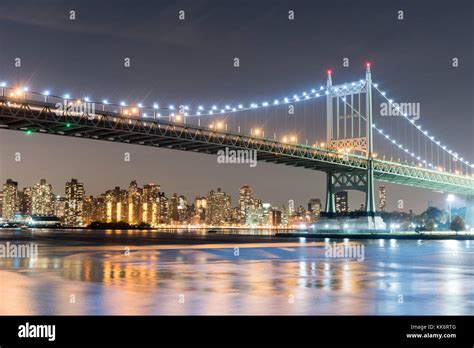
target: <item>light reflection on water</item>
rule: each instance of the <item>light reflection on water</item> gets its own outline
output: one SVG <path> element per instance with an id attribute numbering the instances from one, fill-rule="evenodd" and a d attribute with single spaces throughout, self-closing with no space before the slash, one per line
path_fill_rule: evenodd
<path id="1" fill-rule="evenodd" d="M 0 314 L 285 314 L 308 314 L 315 315 L 348 314 L 418 315 L 429 314 L 474 314 L 473 252 L 468 241 L 386 240 L 341 241 L 337 244 L 363 243 L 365 250 L 365 260 L 326 258 L 325 247 L 335 241 L 305 241 L 256 243 L 187 245 L 178 241 L 174 244 L 157 242 L 150 245 L 130 246 L 131 254 L 125 255 L 126 242 L 106 245 L 81 239 L 59 243 L 53 238 L 39 238 L 39 259 L 0 259 Z M 111 238 L 137 235 L 126 230 L 117 235 L 114 231 L 105 233 Z M 138 231 L 138 235 L 149 236 L 149 232 Z M 41 237 L 51 237 L 47 231 Z"/>

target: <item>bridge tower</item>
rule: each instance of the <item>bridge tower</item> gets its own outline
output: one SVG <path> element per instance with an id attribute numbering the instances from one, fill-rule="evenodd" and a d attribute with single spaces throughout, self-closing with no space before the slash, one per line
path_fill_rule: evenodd
<path id="1" fill-rule="evenodd" d="M 374 184 L 374 173 L 373 160 L 375 156 L 373 147 L 372 96 L 372 82 L 370 64 L 367 64 L 365 80 L 348 84 L 333 85 L 332 72 L 328 70 L 327 85 L 327 99 L 326 103 L 327 119 L 327 148 L 339 152 L 343 160 L 351 154 L 367 157 L 367 169 L 363 171 L 355 171 L 350 168 L 327 172 L 326 203 L 325 216 L 329 221 L 324 221 L 324 225 L 331 229 L 339 229 L 343 225 L 350 229 L 384 229 L 385 225 L 380 217 L 376 215 Z M 358 212 L 359 217 L 345 220 L 336 214 L 335 193 L 346 190 L 357 190 L 366 193 L 364 212 Z"/>

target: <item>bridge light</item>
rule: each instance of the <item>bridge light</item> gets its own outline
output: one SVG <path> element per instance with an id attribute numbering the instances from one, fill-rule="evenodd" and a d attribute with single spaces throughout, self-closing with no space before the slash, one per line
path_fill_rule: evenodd
<path id="1" fill-rule="evenodd" d="M 376 83 L 373 85 L 376 89 L 378 86 L 378 84 Z"/>
<path id="2" fill-rule="evenodd" d="M 199 110 L 203 110 L 204 109 L 203 106 L 200 105 L 198 108 Z"/>
<path id="3" fill-rule="evenodd" d="M 227 105 L 226 104 L 225 109 L 229 110 L 231 108 L 229 107 L 231 106 Z"/>
<path id="4" fill-rule="evenodd" d="M 29 87 L 23 87 L 23 91 L 26 92 L 30 91 L 29 90 Z"/>
<path id="5" fill-rule="evenodd" d="M 290 142 L 296 142 L 297 140 L 298 139 L 294 136 L 291 136 L 290 140 L 292 141 Z"/>
<path id="6" fill-rule="evenodd" d="M 320 145 L 321 148 L 325 148 L 326 145 L 323 141 Z"/>
<path id="7" fill-rule="evenodd" d="M 65 99 L 69 99 L 70 98 L 70 94 L 64 94 L 63 98 Z"/>
<path id="8" fill-rule="evenodd" d="M 71 123 L 67 123 L 66 126 L 66 128 L 71 128 L 72 124 Z"/>
<path id="9" fill-rule="evenodd" d="M 384 97 L 386 94 L 385 92 L 381 92 L 381 93 Z"/>
<path id="10" fill-rule="evenodd" d="M 326 90 L 325 93 L 327 95 L 330 93 Z"/>
<path id="11" fill-rule="evenodd" d="M 140 108 L 142 108 L 142 104 L 140 103 L 139 103 L 136 105 Z"/>
<path id="12" fill-rule="evenodd" d="M 232 111 L 235 112 L 236 110 L 236 108 L 232 108 Z"/>
<path id="13" fill-rule="evenodd" d="M 289 142 L 288 141 L 288 139 L 286 136 L 282 138 L 282 142 L 285 143 Z"/>
<path id="14" fill-rule="evenodd" d="M 253 130 L 253 133 L 257 136 L 259 136 L 261 134 L 261 130 L 258 128 L 257 128 Z"/>
<path id="15" fill-rule="evenodd" d="M 274 99 L 274 105 L 278 105 L 279 103 L 280 102 L 276 99 L 275 101 Z"/>
<path id="16" fill-rule="evenodd" d="M 330 75 L 332 74 L 332 70 L 327 70 L 327 74 Z"/>
<path id="17" fill-rule="evenodd" d="M 217 110 L 217 106 L 215 105 L 213 105 L 212 108 L 212 110 Z"/>
<path id="18" fill-rule="evenodd" d="M 323 90 L 325 88 L 322 86 L 320 86 L 320 90 Z"/>
<path id="19" fill-rule="evenodd" d="M 448 194 L 447 199 L 448 202 L 453 202 L 455 200 L 455 196 L 452 194 Z"/>
<path id="20" fill-rule="evenodd" d="M 7 86 L 6 82 L 1 82 L 0 85 L 2 87 L 6 87 Z"/>
<path id="21" fill-rule="evenodd" d="M 201 112 L 198 111 L 197 114 L 198 116 L 201 115 Z"/>
<path id="22" fill-rule="evenodd" d="M 154 103 L 153 106 L 154 109 L 158 109 L 159 107 L 158 103 Z"/>
<path id="23" fill-rule="evenodd" d="M 48 96 L 50 95 L 50 91 L 49 90 L 45 90 L 43 93 L 43 95 Z"/>
<path id="24" fill-rule="evenodd" d="M 316 91 L 317 90 L 313 89 L 312 88 L 311 93 L 315 93 Z"/>
<path id="25" fill-rule="evenodd" d="M 223 127 L 223 123 L 219 121 L 216 126 L 217 126 L 218 129 L 222 129 Z"/>
<path id="26" fill-rule="evenodd" d="M 103 99 L 102 102 L 104 104 L 108 104 L 108 100 L 107 99 Z"/>
<path id="27" fill-rule="evenodd" d="M 84 100 L 84 101 L 89 102 L 90 100 L 90 98 L 89 97 L 85 97 Z"/>
<path id="28" fill-rule="evenodd" d="M 120 104 L 122 106 L 126 106 L 126 103 L 123 101 L 121 101 Z"/>
<path id="29" fill-rule="evenodd" d="M 262 106 L 266 107 L 270 104 L 268 102 L 264 102 L 263 101 Z"/>
<path id="30" fill-rule="evenodd" d="M 31 135 L 33 133 L 32 130 L 28 129 L 26 132 L 27 135 Z"/>
<path id="31" fill-rule="evenodd" d="M 285 103 L 288 103 L 289 101 L 289 99 L 288 98 L 284 98 Z"/>
<path id="32" fill-rule="evenodd" d="M 240 103 L 238 106 L 239 109 L 242 109 L 243 107 L 242 103 L 241 105 Z"/>

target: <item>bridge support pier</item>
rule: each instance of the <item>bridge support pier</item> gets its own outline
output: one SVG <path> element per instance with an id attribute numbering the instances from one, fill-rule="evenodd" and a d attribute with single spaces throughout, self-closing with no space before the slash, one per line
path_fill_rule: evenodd
<path id="1" fill-rule="evenodd" d="M 384 230 L 386 226 L 381 217 L 376 214 L 374 192 L 373 167 L 371 167 L 365 172 L 327 172 L 327 179 L 325 212 L 321 214 L 321 218 L 316 225 L 316 229 L 321 230 L 332 230 L 345 231 L 353 233 L 361 232 L 365 232 L 369 230 Z M 366 207 L 364 211 L 346 212 L 336 212 L 335 193 L 347 190 L 357 190 L 366 193 Z"/>
<path id="2" fill-rule="evenodd" d="M 469 226 L 470 227 L 466 230 L 474 230 L 474 196 L 469 194 L 466 198 L 466 209 L 465 224 Z"/>

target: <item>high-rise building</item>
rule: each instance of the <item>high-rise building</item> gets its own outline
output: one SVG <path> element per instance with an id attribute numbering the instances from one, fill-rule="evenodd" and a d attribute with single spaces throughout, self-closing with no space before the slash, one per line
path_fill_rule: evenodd
<path id="1" fill-rule="evenodd" d="M 4 216 L 3 215 L 3 191 L 0 190 L 0 217 Z"/>
<path id="2" fill-rule="evenodd" d="M 228 223 L 229 219 L 231 203 L 231 198 L 223 192 L 218 187 L 217 191 L 210 191 L 207 196 L 207 207 L 208 207 L 206 219 L 206 224 L 215 226 L 222 225 Z"/>
<path id="3" fill-rule="evenodd" d="M 335 194 L 335 204 L 336 212 L 348 212 L 348 195 L 347 191 L 340 191 Z"/>
<path id="4" fill-rule="evenodd" d="M 379 186 L 378 194 L 379 200 L 379 211 L 384 212 L 385 212 L 386 208 L 386 187 L 384 186 Z"/>
<path id="5" fill-rule="evenodd" d="M 141 209 L 141 201 L 142 189 L 139 188 L 137 183 L 134 179 L 130 184 L 127 193 L 128 215 L 128 224 L 137 224 L 141 222 L 141 217 L 140 213 Z"/>
<path id="6" fill-rule="evenodd" d="M 35 184 L 32 189 L 32 215 L 54 215 L 54 198 L 53 189 L 51 185 L 46 183 L 46 179 L 41 179 L 39 183 Z"/>
<path id="7" fill-rule="evenodd" d="M 33 191 L 31 187 L 24 187 L 22 191 L 21 197 L 19 199 L 19 209 L 21 214 L 24 215 L 31 215 L 32 213 L 32 191 Z"/>
<path id="8" fill-rule="evenodd" d="M 169 200 L 169 208 L 170 216 L 174 223 L 179 221 L 178 208 L 179 202 L 179 198 L 177 193 L 174 193 Z"/>
<path id="9" fill-rule="evenodd" d="M 155 226 L 159 224 L 160 214 L 160 185 L 152 183 L 143 186 L 143 191 L 141 200 L 142 204 L 142 216 L 141 221 L 150 224 L 151 226 Z"/>
<path id="10" fill-rule="evenodd" d="M 204 197 L 196 197 L 194 204 L 194 215 L 198 217 L 197 221 L 199 222 L 197 223 L 204 223 L 206 219 L 207 201 L 208 200 Z"/>
<path id="11" fill-rule="evenodd" d="M 83 210 L 84 198 L 85 192 L 83 183 L 79 183 L 78 180 L 73 178 L 70 182 L 66 182 L 65 191 L 65 224 L 69 226 L 81 226 L 83 223 Z"/>
<path id="12" fill-rule="evenodd" d="M 106 222 L 113 222 L 128 221 L 128 210 L 126 209 L 128 204 L 128 192 L 119 188 L 118 186 L 111 190 L 106 191 L 103 197 L 105 209 L 104 214 Z"/>
<path id="13" fill-rule="evenodd" d="M 188 213 L 187 201 L 185 197 L 186 196 L 180 195 L 178 198 L 178 204 L 177 208 L 178 216 L 178 222 L 181 223 L 186 223 L 188 219 L 187 213 Z"/>
<path id="14" fill-rule="evenodd" d="M 318 198 L 311 198 L 308 204 L 308 210 L 310 214 L 310 219 L 312 222 L 316 222 L 319 218 L 321 211 L 321 200 Z"/>
<path id="15" fill-rule="evenodd" d="M 84 226 L 87 226 L 94 222 L 99 220 L 95 218 L 96 212 L 96 205 L 97 200 L 91 195 L 84 197 L 83 206 L 82 222 Z"/>
<path id="16" fill-rule="evenodd" d="M 60 196 L 58 194 L 55 198 L 54 205 L 54 215 L 58 217 L 62 223 L 65 223 L 66 209 L 66 199 L 64 196 Z"/>
<path id="17" fill-rule="evenodd" d="M 247 211 L 251 208 L 252 204 L 252 197 L 251 195 L 252 191 L 249 185 L 245 185 L 240 188 L 239 193 L 239 198 L 238 202 L 240 214 L 240 222 L 245 224 L 246 220 Z"/>
<path id="18" fill-rule="evenodd" d="M 169 199 L 165 196 L 164 192 L 161 192 L 160 195 L 160 224 L 169 224 L 170 222 L 170 204 Z"/>
<path id="19" fill-rule="evenodd" d="M 8 178 L 6 182 L 3 186 L 3 194 L 2 215 L 3 220 L 11 220 L 14 218 L 18 205 L 18 183 Z"/>

